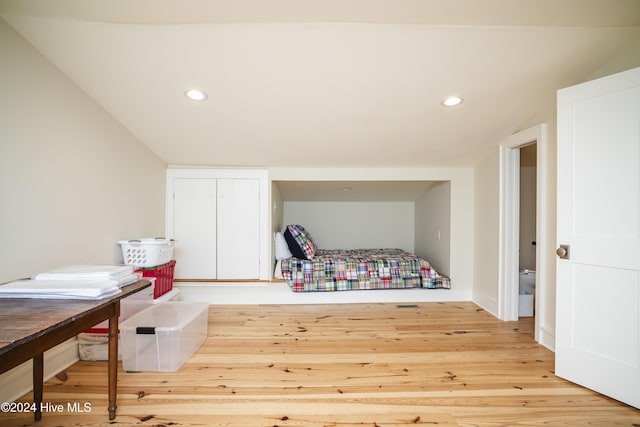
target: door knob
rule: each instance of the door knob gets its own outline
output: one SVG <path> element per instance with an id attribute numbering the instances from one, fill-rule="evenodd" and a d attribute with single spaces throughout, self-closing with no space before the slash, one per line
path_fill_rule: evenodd
<path id="1" fill-rule="evenodd" d="M 569 252 L 570 246 L 568 245 L 560 245 L 560 246 L 556 251 L 556 253 L 560 259 L 569 259 Z"/>

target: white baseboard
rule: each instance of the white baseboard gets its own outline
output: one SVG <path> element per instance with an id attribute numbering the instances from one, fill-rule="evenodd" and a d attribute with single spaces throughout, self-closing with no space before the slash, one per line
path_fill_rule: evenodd
<path id="1" fill-rule="evenodd" d="M 285 282 L 235 282 L 231 283 L 217 282 L 204 283 L 200 282 L 180 282 L 173 285 L 180 290 L 180 300 L 207 302 L 211 304 L 324 304 L 347 303 L 371 303 L 424 302 L 471 301 L 471 290 L 422 289 L 392 289 L 357 291 L 315 292 L 293 292 Z"/>
<path id="2" fill-rule="evenodd" d="M 23 396 L 33 389 L 33 374 L 32 361 L 30 360 L 0 375 L 0 401 L 5 402 L 12 402 Z M 45 352 L 44 355 L 44 380 L 46 381 L 65 369 L 79 360 L 77 339 L 74 337 Z"/>
<path id="3" fill-rule="evenodd" d="M 555 330 L 549 329 L 548 327 L 542 326 L 540 328 L 539 344 L 540 344 L 552 351 L 555 352 Z"/>
<path id="4" fill-rule="evenodd" d="M 473 302 L 498 319 L 498 306 L 496 300 L 485 295 L 477 292 L 473 292 L 472 299 Z"/>
<path id="5" fill-rule="evenodd" d="M 495 317 L 499 318 L 497 314 L 498 311 L 497 306 L 497 301 L 491 298 L 486 297 L 485 295 L 474 292 L 473 295 L 473 302 Z M 541 326 L 537 343 L 555 352 L 555 331 L 547 327 Z"/>

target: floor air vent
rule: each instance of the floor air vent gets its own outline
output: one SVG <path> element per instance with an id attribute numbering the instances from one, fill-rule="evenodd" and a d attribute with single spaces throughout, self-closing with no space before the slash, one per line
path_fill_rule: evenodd
<path id="1" fill-rule="evenodd" d="M 400 304 L 395 306 L 400 309 L 416 308 L 420 307 L 416 304 Z"/>

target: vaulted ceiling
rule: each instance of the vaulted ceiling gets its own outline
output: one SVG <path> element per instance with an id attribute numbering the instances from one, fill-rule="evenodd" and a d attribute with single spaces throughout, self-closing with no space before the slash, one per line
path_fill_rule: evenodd
<path id="1" fill-rule="evenodd" d="M 0 15 L 51 62 L 168 164 L 229 166 L 378 167 L 471 166 L 508 135 L 554 117 L 556 90 L 587 79 L 622 51 L 640 43 L 640 0 L 627 0 L 136 0 L 0 0 Z M 188 88 L 199 88 L 209 95 L 205 102 L 193 102 L 183 95 Z M 444 108 L 440 100 L 453 93 L 465 99 L 461 106 Z"/>

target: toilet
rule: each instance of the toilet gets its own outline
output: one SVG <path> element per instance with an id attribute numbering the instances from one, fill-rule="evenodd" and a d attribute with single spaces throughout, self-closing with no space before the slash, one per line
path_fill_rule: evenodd
<path id="1" fill-rule="evenodd" d="M 519 317 L 532 317 L 534 314 L 534 299 L 535 295 L 536 273 L 534 270 L 522 269 L 519 273 Z"/>

